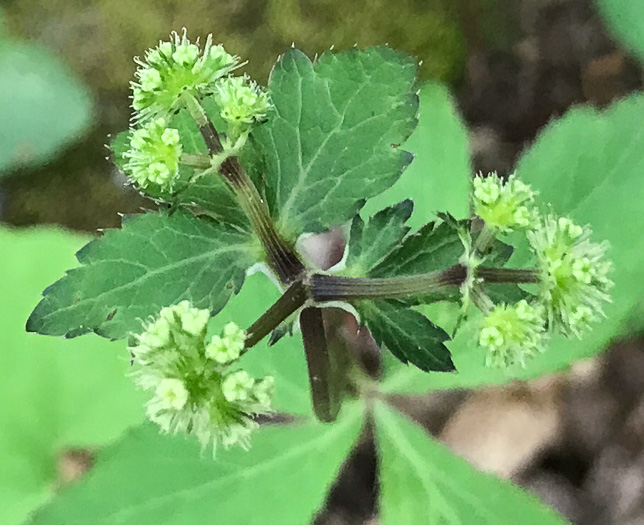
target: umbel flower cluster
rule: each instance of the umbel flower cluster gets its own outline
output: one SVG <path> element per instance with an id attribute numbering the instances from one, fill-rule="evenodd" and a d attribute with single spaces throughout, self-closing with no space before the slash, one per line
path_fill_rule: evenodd
<path id="1" fill-rule="evenodd" d="M 213 453 L 219 441 L 225 448 L 236 443 L 247 448 L 251 431 L 257 426 L 253 416 L 272 413 L 270 407 L 273 388 L 273 377 L 254 379 L 246 371 L 235 368 L 244 348 L 245 332 L 233 323 L 227 324 L 222 333 L 207 340 L 206 334 L 210 311 L 193 308 L 187 300 L 176 305 L 163 308 L 157 317 L 146 323 L 142 333 L 134 336 L 129 348 L 133 362 L 133 375 L 138 386 L 154 393 L 147 405 L 147 416 L 166 432 L 194 434 L 204 447 L 212 443 Z"/>
<path id="2" fill-rule="evenodd" d="M 134 129 L 131 134 L 129 151 L 124 156 L 129 160 L 123 168 L 140 189 L 146 189 L 150 185 L 156 185 L 160 190 L 172 191 L 180 175 L 182 150 L 178 130 L 172 127 L 172 118 L 181 109 L 198 107 L 203 97 L 208 97 L 218 106 L 220 118 L 228 125 L 222 143 L 224 148 L 223 157 L 236 154 L 246 141 L 253 125 L 265 118 L 270 106 L 267 94 L 245 76 L 235 77 L 230 74 L 240 66 L 239 58 L 230 54 L 220 45 L 212 45 L 212 35 L 208 36 L 203 47 L 190 41 L 184 32 L 180 35 L 173 33 L 169 41 L 159 43 L 157 47 L 147 51 L 143 59 L 134 59 L 138 66 L 135 76 L 137 80 L 132 83 L 132 100 Z"/>
<path id="3" fill-rule="evenodd" d="M 489 301 L 478 302 L 486 315 L 481 324 L 478 343 L 487 351 L 486 363 L 490 366 L 507 367 L 517 363 L 524 366 L 526 359 L 544 350 L 548 336 L 556 332 L 579 337 L 590 324 L 603 316 L 602 304 L 610 300 L 609 291 L 613 284 L 609 277 L 612 266 L 606 259 L 607 243 L 592 243 L 590 229 L 576 224 L 568 218 L 551 215 L 541 216 L 534 206 L 535 191 L 511 174 L 506 183 L 494 173 L 487 177 L 476 177 L 473 184 L 473 198 L 476 214 L 484 220 L 484 228 L 493 233 L 524 229 L 536 262 L 537 291 L 529 300 L 524 299 L 515 304 L 493 304 Z"/>

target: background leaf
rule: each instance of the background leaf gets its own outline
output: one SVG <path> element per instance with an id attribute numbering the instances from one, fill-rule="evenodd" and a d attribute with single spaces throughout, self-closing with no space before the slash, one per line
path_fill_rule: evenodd
<path id="1" fill-rule="evenodd" d="M 15 231 L 0 228 L 0 274 L 2 278 L 2 301 L 0 305 L 0 330 L 2 334 L 0 358 L 0 418 L 2 425 L 0 436 L 0 524 L 11 525 L 22 523 L 28 513 L 52 496 L 59 487 L 59 463 L 61 454 L 69 448 L 101 446 L 116 438 L 125 428 L 140 421 L 143 416 L 143 400 L 126 374 L 129 364 L 128 355 L 122 344 L 110 343 L 95 336 L 73 341 L 38 336 L 24 332 L 24 322 L 40 295 L 40 290 L 72 262 L 74 251 L 84 242 L 84 238 L 53 229 L 45 230 Z"/>
<path id="2" fill-rule="evenodd" d="M 469 214 L 469 190 L 471 182 L 472 170 L 470 159 L 468 132 L 446 87 L 438 83 L 428 83 L 420 90 L 420 112 L 418 126 L 403 148 L 414 154 L 414 160 L 395 184 L 383 193 L 369 200 L 362 211 L 363 218 L 371 215 L 378 210 L 396 203 L 411 196 L 418 208 L 408 223 L 414 229 L 436 218 L 435 212 L 448 212 L 460 219 L 467 218 Z"/>
<path id="3" fill-rule="evenodd" d="M 615 337 L 644 292 L 642 273 L 644 254 L 639 236 L 644 227 L 642 208 L 644 193 L 641 176 L 644 171 L 644 132 L 639 124 L 644 118 L 644 95 L 636 95 L 618 102 L 605 111 L 597 111 L 587 107 L 574 109 L 545 129 L 533 146 L 524 153 L 518 164 L 518 175 L 540 192 L 540 201 L 551 204 L 556 213 L 570 216 L 579 223 L 592 225 L 594 240 L 610 242 L 609 258 L 614 262 L 612 303 L 605 306 L 606 319 L 598 324 L 581 340 L 556 337 L 545 352 L 528 362 L 525 369 L 518 367 L 505 370 L 494 370 L 484 367 L 484 354 L 474 343 L 473 332 L 462 331 L 449 345 L 459 374 L 452 375 L 421 375 L 413 370 L 394 366 L 383 386 L 387 391 L 406 392 L 420 392 L 432 389 L 472 387 L 484 384 L 501 384 L 517 379 L 525 379 L 564 369 L 574 361 L 597 354 Z"/>
<path id="4" fill-rule="evenodd" d="M 462 459 L 454 455 L 428 435 L 425 430 L 410 421 L 405 416 L 379 403 L 375 409 L 377 447 L 380 460 L 379 470 L 380 492 L 380 524 L 385 525 L 413 525 L 447 523 L 458 525 L 514 525 L 518 524 L 565 525 L 566 521 L 553 511 L 514 485 L 490 475 L 478 472 Z"/>
<path id="5" fill-rule="evenodd" d="M 88 127 L 92 116 L 92 102 L 88 90 L 54 54 L 38 46 L 6 39 L 0 32 L 0 120 L 3 124 L 0 130 L 0 177 L 8 174 L 19 167 L 43 163 L 59 152 L 61 148 L 80 138 Z"/>
<path id="6" fill-rule="evenodd" d="M 241 367 L 255 377 L 270 375 L 275 378 L 275 395 L 272 404 L 276 411 L 300 415 L 312 415 L 312 408 L 307 367 L 300 333 L 283 337 L 275 344 L 269 347 L 267 337 L 246 353 L 241 360 Z M 239 294 L 232 297 L 221 312 L 210 322 L 209 329 L 213 334 L 218 334 L 228 322 L 233 321 L 241 327 L 247 328 L 261 316 L 280 295 L 280 291 L 268 276 L 257 272 L 247 278 Z"/>
<path id="7" fill-rule="evenodd" d="M 323 502 L 342 464 L 356 441 L 362 425 L 362 411 L 359 405 L 346 406 L 338 421 L 330 425 L 313 421 L 303 424 L 283 425 L 263 425 L 253 434 L 250 451 L 235 448 L 218 450 L 216 459 L 200 453 L 197 444 L 182 438 L 159 435 L 156 427 L 147 425 L 132 431 L 117 444 L 102 454 L 90 476 L 67 491 L 36 515 L 32 525 L 62 524 L 137 525 L 168 523 L 180 525 L 208 522 L 239 524 L 263 524 L 267 520 L 284 525 L 310 523 Z"/>
<path id="8" fill-rule="evenodd" d="M 187 299 L 200 308 L 209 308 L 214 315 L 223 307 L 230 296 L 241 287 L 246 269 L 257 260 L 249 235 L 207 218 L 197 218 L 186 212 L 178 211 L 170 216 L 160 213 L 149 213 L 124 218 L 122 229 L 107 231 L 104 236 L 91 242 L 77 253 L 77 257 L 82 266 L 69 271 L 66 276 L 45 290 L 43 299 L 29 318 L 27 329 L 44 334 L 74 337 L 92 331 L 102 336 L 115 339 L 122 338 L 132 331 L 140 331 L 141 320 L 157 313 L 163 307 Z"/>
<path id="9" fill-rule="evenodd" d="M 411 134 L 415 126 L 418 100 L 412 89 L 415 81 L 416 65 L 411 57 L 384 47 L 375 47 L 362 51 L 355 49 L 336 54 L 327 51 L 316 62 L 312 62 L 300 51 L 290 50 L 277 61 L 269 80 L 269 89 L 274 108 L 267 123 L 254 130 L 253 137 L 263 154 L 266 166 L 267 196 L 270 208 L 278 218 L 282 232 L 293 238 L 306 231 L 318 231 L 344 223 L 356 213 L 365 199 L 381 192 L 394 183 L 411 160 L 411 155 L 397 147 Z"/>
<path id="10" fill-rule="evenodd" d="M 625 47 L 632 52 L 642 61 L 644 61 L 644 3 L 638 1 L 628 0 L 596 0 L 597 6 L 607 24 Z"/>

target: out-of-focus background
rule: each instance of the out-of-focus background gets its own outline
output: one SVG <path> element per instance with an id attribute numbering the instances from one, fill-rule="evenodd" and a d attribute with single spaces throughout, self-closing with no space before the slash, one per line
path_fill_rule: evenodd
<path id="1" fill-rule="evenodd" d="M 508 172 L 521 151 L 551 119 L 577 104 L 587 103 L 600 107 L 643 87 L 643 66 L 613 39 L 593 0 L 306 0 L 153 0 L 10 0 L 3 3 L 0 36 L 0 221 L 20 231 L 0 230 L 0 296 L 8 311 L 0 320 L 2 352 L 20 353 L 22 358 L 0 358 L 0 415 L 5 422 L 39 429 L 42 442 L 24 443 L 0 430 L 0 450 L 21 451 L 22 458 L 51 454 L 63 442 L 67 447 L 53 466 L 33 461 L 33 479 L 24 479 L 23 459 L 14 461 L 0 478 L 15 475 L 16 493 L 34 495 L 29 502 L 15 503 L 10 523 L 19 523 L 31 506 L 45 499 L 50 486 L 63 486 L 91 467 L 92 452 L 82 445 L 95 440 L 83 427 L 86 416 L 101 407 L 98 400 L 91 406 L 70 388 L 56 408 L 82 420 L 71 431 L 45 427 L 49 408 L 47 369 L 69 366 L 89 345 L 106 358 L 107 367 L 122 366 L 108 359 L 113 347 L 93 337 L 75 343 L 42 341 L 22 333 L 22 326 L 41 289 L 72 264 L 71 254 L 83 239 L 52 239 L 62 232 L 35 233 L 21 228 L 37 224 L 58 225 L 87 233 L 119 225 L 118 213 L 136 212 L 145 202 L 123 183 L 122 175 L 106 160 L 108 135 L 127 128 L 129 116 L 128 83 L 134 71 L 133 57 L 184 25 L 193 37 L 210 33 L 230 51 L 250 60 L 245 70 L 263 85 L 277 56 L 293 43 L 312 56 L 333 44 L 336 49 L 385 43 L 421 58 L 423 80 L 437 80 L 449 86 L 469 131 L 474 170 Z M 448 446 L 480 468 L 512 479 L 546 501 L 571 521 L 583 525 L 644 525 L 644 339 L 630 336 L 617 342 L 602 356 L 576 365 L 568 373 L 502 388 L 434 394 L 400 403 Z M 363 523 L 373 515 L 375 458 L 371 445 L 363 445 L 354 453 L 318 522 L 326 524 Z M 135 421 L 140 416 L 141 398 L 133 398 L 126 383 L 118 393 L 101 391 L 101 377 L 82 378 L 69 371 L 69 382 L 84 383 L 97 395 L 123 396 L 123 419 Z M 25 414 L 27 403 L 8 403 L 16 388 L 37 393 L 40 405 Z M 51 269 L 39 255 L 37 235 L 62 254 Z M 7 373 L 28 376 L 30 387 L 3 379 Z M 120 430 L 108 427 L 100 430 L 102 440 L 110 440 Z M 63 352 L 70 361 L 52 363 L 50 352 Z M 37 346 L 40 358 L 23 357 Z M 0 498 L 8 505 L 10 494 Z"/>

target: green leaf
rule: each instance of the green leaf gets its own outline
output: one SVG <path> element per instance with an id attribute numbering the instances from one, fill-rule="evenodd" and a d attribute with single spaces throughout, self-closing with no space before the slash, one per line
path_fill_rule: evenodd
<path id="1" fill-rule="evenodd" d="M 417 66 L 410 57 L 385 47 L 375 47 L 362 51 L 355 49 L 337 54 L 326 52 L 313 63 L 300 51 L 290 50 L 276 63 L 269 80 L 269 89 L 274 108 L 267 123 L 257 128 L 253 134 L 253 139 L 263 153 L 266 167 L 267 195 L 269 206 L 278 219 L 281 230 L 293 239 L 305 231 L 318 231 L 341 224 L 351 218 L 362 206 L 364 200 L 381 192 L 393 184 L 411 160 L 411 155 L 398 147 L 412 132 L 416 124 L 417 96 L 413 91 Z"/>
<path id="2" fill-rule="evenodd" d="M 451 453 L 444 446 L 430 438 L 426 431 L 399 413 L 379 403 L 375 408 L 376 439 L 379 457 L 380 511 L 379 523 L 383 525 L 414 525 L 446 523 L 457 525 L 514 525 L 519 524 L 564 525 L 566 521 L 534 497 L 508 482 L 477 471 L 465 461 Z"/>
<path id="3" fill-rule="evenodd" d="M 455 106 L 454 101 L 445 87 L 437 83 L 428 83 L 420 90 L 420 114 L 417 128 L 403 147 L 414 154 L 414 160 L 395 184 L 383 193 L 369 200 L 363 210 L 363 216 L 368 216 L 383 208 L 412 196 L 416 203 L 416 210 L 408 224 L 415 229 L 436 218 L 436 212 L 448 212 L 460 219 L 468 218 L 469 214 L 469 191 L 472 173 L 469 150 L 469 142 L 467 129 Z"/>
<path id="4" fill-rule="evenodd" d="M 279 425 L 263 425 L 253 434 L 251 447 L 247 452 L 239 448 L 219 449 L 215 459 L 201 452 L 195 443 L 180 438 L 159 435 L 157 429 L 148 425 L 132 431 L 119 443 L 101 454 L 90 476 L 68 490 L 34 517 L 31 525 L 70 525 L 91 523 L 95 525 L 141 525 L 165 523 L 170 519 L 173 525 L 191 525 L 204 522 L 239 524 L 264 523 L 266 519 L 284 525 L 310 523 L 321 506 L 342 464 L 356 441 L 362 425 L 361 406 L 347 407 L 334 425 L 313 421 L 285 426 Z"/>
<path id="5" fill-rule="evenodd" d="M 416 232 L 410 235 L 379 264 L 371 270 L 370 277 L 388 277 L 421 274 L 444 269 L 458 263 L 465 250 L 457 230 L 444 221 L 440 223 L 428 223 Z"/>
<path id="6" fill-rule="evenodd" d="M 361 317 L 361 322 L 367 325 L 377 343 L 386 347 L 403 363 L 410 363 L 424 371 L 436 371 L 447 372 L 455 370 L 449 351 L 444 343 L 449 339 L 449 335 L 442 329 L 435 325 L 421 313 L 405 307 L 404 303 L 396 301 L 362 301 L 356 305 Z"/>
<path id="7" fill-rule="evenodd" d="M 596 0 L 599 10 L 605 21 L 626 48 L 637 56 L 642 61 L 644 61 L 644 3 L 631 0 Z"/>
<path id="8" fill-rule="evenodd" d="M 597 354 L 615 337 L 644 292 L 644 250 L 636 233 L 644 230 L 644 216 L 641 212 L 641 204 L 644 200 L 644 187 L 641 183 L 641 175 L 644 170 L 644 132 L 639 124 L 644 118 L 644 95 L 636 95 L 618 102 L 603 112 L 586 107 L 574 109 L 547 127 L 535 143 L 520 159 L 517 170 L 521 177 L 539 191 L 543 203 L 550 203 L 554 212 L 571 217 L 580 224 L 589 224 L 593 230 L 593 240 L 610 242 L 609 256 L 616 267 L 612 276 L 616 286 L 611 291 L 613 302 L 605 306 L 606 319 L 594 325 L 592 330 L 581 339 L 555 337 L 546 351 L 528 362 L 525 369 L 518 367 L 505 370 L 488 369 L 484 365 L 484 354 L 476 344 L 473 330 L 462 332 L 448 345 L 458 371 L 457 375 L 423 374 L 401 367 L 392 366 L 382 388 L 390 392 L 420 392 L 436 389 L 473 387 L 486 384 L 502 384 L 518 379 L 527 379 L 565 369 L 573 362 Z"/>
<path id="9" fill-rule="evenodd" d="M 300 334 L 290 337 L 284 337 L 270 347 L 268 337 L 251 349 L 241 358 L 240 366 L 256 378 L 270 375 L 275 378 L 275 394 L 273 400 L 273 406 L 276 411 L 301 415 L 312 415 L 312 408 L 307 366 Z M 239 294 L 232 297 L 221 312 L 210 322 L 209 331 L 217 335 L 230 320 L 242 327 L 247 328 L 255 322 L 279 297 L 281 293 L 269 277 L 261 273 L 256 273 L 247 278 Z"/>
<path id="10" fill-rule="evenodd" d="M 0 273 L 3 277 L 0 311 L 0 331 L 2 335 L 0 358 L 0 417 L 3 426 L 0 434 L 0 522 L 4 525 L 18 525 L 39 505 L 53 496 L 61 482 L 58 471 L 61 454 L 72 448 L 94 448 L 114 440 L 129 426 L 138 423 L 143 417 L 143 401 L 125 371 L 130 367 L 123 344 L 110 343 L 95 336 L 73 341 L 38 336 L 24 332 L 24 321 L 38 299 L 41 289 L 72 263 L 73 253 L 86 239 L 56 229 L 17 231 L 0 228 Z"/>
<path id="11" fill-rule="evenodd" d="M 7 40 L 0 40 L 0 121 L 2 125 L 0 132 L 0 177 L 7 175 L 18 168 L 46 162 L 63 148 L 82 137 L 89 125 L 92 117 L 92 101 L 87 89 L 60 60 L 56 55 L 38 46 Z"/>
<path id="12" fill-rule="evenodd" d="M 223 307 L 230 296 L 238 291 L 243 281 L 245 270 L 257 260 L 249 235 L 206 218 L 197 218 L 185 212 L 178 211 L 170 216 L 159 213 L 149 213 L 124 218 L 122 229 L 107 231 L 104 236 L 91 242 L 78 252 L 77 257 L 82 266 L 69 271 L 67 275 L 44 291 L 44 297 L 28 320 L 27 330 L 44 334 L 74 337 L 92 331 L 104 337 L 116 339 L 125 337 L 129 332 L 141 330 L 141 320 L 157 313 L 163 307 L 187 299 L 197 307 L 210 309 L 214 315 Z"/>
<path id="13" fill-rule="evenodd" d="M 397 204 L 376 213 L 365 225 L 360 216 L 356 215 L 352 224 L 348 248 L 348 254 L 346 262 L 348 276 L 362 277 L 366 276 L 372 268 L 378 265 L 403 239 L 410 229 L 405 223 L 411 215 L 413 207 L 412 200 L 405 200 Z"/>

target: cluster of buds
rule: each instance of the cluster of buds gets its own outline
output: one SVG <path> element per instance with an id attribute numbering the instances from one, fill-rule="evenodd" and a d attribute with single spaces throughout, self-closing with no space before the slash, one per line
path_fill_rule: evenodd
<path id="1" fill-rule="evenodd" d="M 254 379 L 246 371 L 233 368 L 244 350 L 245 332 L 233 323 L 228 324 L 221 335 L 213 336 L 208 342 L 206 334 L 209 317 L 209 311 L 193 308 L 187 300 L 176 305 L 163 308 L 157 317 L 145 323 L 143 333 L 133 336 L 129 349 L 133 360 L 135 382 L 142 388 L 153 392 L 153 396 L 147 405 L 147 416 L 165 432 L 194 434 L 204 447 L 212 443 L 213 453 L 219 441 L 225 448 L 237 443 L 247 449 L 251 432 L 257 425 L 253 418 L 257 415 L 271 413 L 273 377 Z"/>
<path id="2" fill-rule="evenodd" d="M 518 228 L 528 228 L 535 224 L 537 217 L 536 211 L 533 207 L 535 193 L 528 185 L 517 179 L 516 174 L 510 175 L 505 185 L 496 172 L 485 177 L 479 176 L 475 177 L 473 183 L 474 209 L 476 215 L 484 220 L 486 226 L 496 231 L 503 232 Z"/>
<path id="3" fill-rule="evenodd" d="M 583 228 L 567 218 L 559 218 L 553 215 L 541 217 L 534 205 L 535 192 L 526 184 L 516 179 L 514 174 L 504 183 L 495 173 L 487 177 L 474 178 L 473 198 L 476 214 L 484 220 L 485 228 L 495 232 L 508 232 L 519 229 L 527 230 L 526 235 L 537 262 L 538 290 L 529 301 L 523 300 L 515 304 L 488 304 L 483 310 L 486 315 L 481 324 L 479 343 L 487 352 L 486 363 L 490 366 L 507 367 L 517 363 L 524 366 L 527 358 L 544 349 L 548 335 L 557 332 L 580 337 L 583 330 L 603 315 L 602 304 L 611 300 L 608 292 L 612 285 L 609 274 L 613 265 L 605 259 L 608 245 L 595 243 L 590 240 L 591 232 L 588 227 Z"/>
<path id="4" fill-rule="evenodd" d="M 134 114 L 133 120 L 138 129 L 133 130 L 130 149 L 124 156 L 129 159 L 124 170 L 140 188 L 146 189 L 150 183 L 157 185 L 162 189 L 172 191 L 172 184 L 178 176 L 181 148 L 178 131 L 168 127 L 174 114 L 183 107 L 193 111 L 206 96 L 214 101 L 227 128 L 221 131 L 224 150 L 212 164 L 216 168 L 227 157 L 238 154 L 254 125 L 265 118 L 271 106 L 267 94 L 246 76 L 232 77 L 231 73 L 240 66 L 239 58 L 226 52 L 221 45 L 213 45 L 211 34 L 207 38 L 204 46 L 189 41 L 184 30 L 182 34 L 173 33 L 170 39 L 147 51 L 143 59 L 134 59 L 138 65 L 135 75 L 136 81 L 131 83 Z M 200 115 L 206 115 L 199 108 Z"/>
<path id="5" fill-rule="evenodd" d="M 128 160 L 124 167 L 125 171 L 138 186 L 144 189 L 151 183 L 155 184 L 162 188 L 172 190 L 175 182 L 179 175 L 179 164 L 182 152 L 182 148 L 178 130 L 167 127 L 166 121 L 162 116 L 145 124 L 132 132 L 130 139 L 130 148 L 124 155 Z"/>

